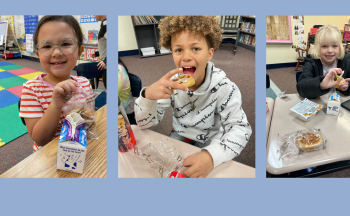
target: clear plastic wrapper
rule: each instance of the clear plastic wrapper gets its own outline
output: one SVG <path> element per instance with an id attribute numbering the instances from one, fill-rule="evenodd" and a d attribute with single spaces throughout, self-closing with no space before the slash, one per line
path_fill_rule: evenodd
<path id="1" fill-rule="evenodd" d="M 148 163 L 151 169 L 152 169 L 163 178 L 169 178 L 172 172 L 176 172 L 180 173 L 184 171 L 183 163 L 184 159 L 178 152 L 176 148 L 168 139 L 164 139 L 154 143 L 150 143 L 145 146 L 141 148 L 134 147 L 133 153 L 138 157 Z"/>
<path id="2" fill-rule="evenodd" d="M 322 136 L 321 129 L 317 129 L 311 128 L 313 129 L 309 129 L 299 130 L 288 134 L 282 135 L 278 135 L 278 144 L 280 148 L 278 152 L 280 156 L 280 160 L 282 160 L 283 166 L 288 166 L 292 164 L 297 161 L 300 155 L 304 153 L 309 152 L 325 149 L 327 140 Z"/>
<path id="3" fill-rule="evenodd" d="M 95 98 L 101 93 L 91 89 L 85 89 L 79 86 L 76 91 L 76 92 L 70 95 L 66 93 L 63 97 L 64 99 L 65 105 L 62 110 L 63 110 L 64 117 L 73 112 L 77 113 L 84 119 L 86 127 L 87 135 L 87 139 L 98 139 L 98 136 L 96 132 L 95 113 Z"/>

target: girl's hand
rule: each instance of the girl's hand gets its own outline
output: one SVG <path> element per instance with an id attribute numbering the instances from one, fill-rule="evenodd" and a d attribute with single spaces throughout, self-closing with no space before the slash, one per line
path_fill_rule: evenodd
<path id="1" fill-rule="evenodd" d="M 338 89 L 342 91 L 346 91 L 348 88 L 348 83 L 350 80 L 350 78 L 346 78 L 344 83 L 340 84 L 339 85 Z"/>
<path id="2" fill-rule="evenodd" d="M 332 70 L 328 72 L 328 73 L 324 78 L 322 82 L 320 84 L 320 88 L 323 90 L 328 89 L 335 86 L 336 84 L 340 83 L 342 79 L 337 79 L 339 80 L 335 81 L 334 80 L 336 76 L 337 75 L 342 73 L 342 69 L 338 68 L 333 68 Z"/>
<path id="3" fill-rule="evenodd" d="M 178 68 L 169 72 L 161 78 L 161 79 L 154 83 L 146 89 L 145 94 L 145 98 L 150 100 L 169 99 L 173 92 L 174 91 L 169 88 L 178 89 L 183 91 L 187 91 L 186 87 L 180 84 L 171 81 L 170 78 L 176 74 L 181 72 L 182 74 L 183 70 L 182 68 Z"/>
<path id="4" fill-rule="evenodd" d="M 63 100 L 65 93 L 71 94 L 76 91 L 76 90 L 79 85 L 77 82 L 71 79 L 67 80 L 66 80 L 59 83 L 54 87 L 52 97 L 52 102 L 55 107 L 59 109 L 62 109 L 64 105 L 64 100 Z"/>

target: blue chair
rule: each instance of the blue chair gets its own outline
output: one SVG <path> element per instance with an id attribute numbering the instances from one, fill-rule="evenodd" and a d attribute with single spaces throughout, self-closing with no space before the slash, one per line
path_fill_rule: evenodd
<path id="1" fill-rule="evenodd" d="M 128 74 L 129 78 L 131 87 L 131 90 L 133 97 L 138 97 L 140 96 L 140 92 L 142 88 L 142 82 L 140 78 L 138 76 L 131 73 Z"/>
<path id="2" fill-rule="evenodd" d="M 136 75 L 131 73 L 128 73 L 129 78 L 130 82 L 132 96 L 134 97 L 138 97 L 140 96 L 140 92 L 142 88 L 142 82 L 140 78 Z M 130 124 L 135 124 L 136 126 L 136 122 L 135 118 L 134 113 L 130 114 L 128 116 Z"/>
<path id="3" fill-rule="evenodd" d="M 296 74 L 296 82 L 298 83 L 299 76 L 301 75 L 303 71 L 297 71 Z"/>
<path id="4" fill-rule="evenodd" d="M 18 102 L 18 109 L 20 112 L 21 99 L 21 97 Z M 21 117 L 21 120 L 24 126 L 25 125 L 26 127 L 26 124 L 24 120 L 25 119 Z"/>
<path id="5" fill-rule="evenodd" d="M 90 62 L 92 63 L 87 63 L 79 64 L 77 67 L 77 75 L 80 76 L 84 77 L 88 79 L 94 79 L 95 82 L 95 87 L 97 90 L 98 82 L 100 82 L 96 79 L 95 78 L 101 77 L 102 75 L 102 71 L 98 70 L 97 66 L 98 62 Z M 106 100 L 107 96 L 106 97 L 106 92 L 102 92 L 95 100 L 95 109 L 97 110 L 106 104 Z"/>

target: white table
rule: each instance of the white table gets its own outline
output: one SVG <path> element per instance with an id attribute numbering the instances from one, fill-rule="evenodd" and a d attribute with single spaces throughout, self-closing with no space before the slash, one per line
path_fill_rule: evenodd
<path id="1" fill-rule="evenodd" d="M 133 155 L 129 152 L 118 152 L 118 174 L 119 178 L 160 178 L 160 175 L 153 171 L 144 161 L 140 160 Z M 147 129 L 142 131 L 137 125 L 132 125 L 132 129 L 134 133 L 136 141 L 136 147 L 140 148 L 144 146 L 149 143 L 155 142 L 161 139 L 167 139 L 172 142 L 178 150 L 181 156 L 185 158 L 195 153 L 200 152 L 200 148 L 191 145 L 171 138 L 166 136 Z M 209 173 L 208 178 L 255 178 L 255 168 L 250 167 L 234 161 L 229 161 L 218 166 Z"/>
<path id="2" fill-rule="evenodd" d="M 289 110 L 304 99 L 297 94 L 288 94 L 286 98 L 282 99 L 278 97 L 276 98 L 274 108 L 268 140 L 266 156 L 266 164 L 268 172 L 275 175 L 286 173 L 335 162 L 350 159 L 350 143 L 348 138 L 350 133 L 350 113 L 342 108 L 341 107 L 339 116 L 327 115 L 326 110 L 328 98 L 328 94 L 311 100 L 323 106 L 322 110 L 319 111 L 313 119 L 308 122 L 305 122 L 296 117 L 296 114 Z M 301 154 L 299 160 L 292 165 L 285 167 L 282 166 L 282 162 L 278 158 L 277 150 L 279 149 L 277 142 L 278 134 L 282 135 L 308 128 L 320 128 L 322 134 L 327 141 L 327 148 L 322 150 Z M 350 99 L 350 96 L 340 96 L 341 102 L 343 102 Z"/>

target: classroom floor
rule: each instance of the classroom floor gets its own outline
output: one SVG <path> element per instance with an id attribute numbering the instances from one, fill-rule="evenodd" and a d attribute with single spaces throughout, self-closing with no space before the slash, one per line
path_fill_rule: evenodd
<path id="1" fill-rule="evenodd" d="M 215 52 L 212 61 L 216 66 L 224 71 L 229 79 L 235 83 L 240 89 L 242 96 L 242 106 L 247 116 L 253 132 L 247 145 L 240 155 L 234 159 L 234 160 L 252 167 L 255 167 L 255 53 L 238 46 L 235 54 L 233 54 L 234 45 L 230 44 L 222 44 L 219 50 Z M 138 55 L 134 56 L 122 57 L 121 58 L 129 70 L 129 72 L 141 77 L 143 87 L 150 85 L 161 78 L 166 73 L 176 68 L 171 55 L 143 58 Z M 173 128 L 172 123 L 172 109 L 167 109 L 163 120 L 156 126 L 150 129 L 168 136 Z"/>
<path id="2" fill-rule="evenodd" d="M 0 175 L 33 153 L 33 141 L 27 133 L 23 135 L 1 147 L 0 148 Z M 8 59 L 0 58 L 0 62 L 7 62 L 33 69 L 40 71 L 45 72 L 41 66 L 39 62 L 23 59 L 18 58 L 12 59 Z M 99 83 L 99 89 L 105 90 L 102 80 Z M 70 75 L 76 75 L 76 71 L 72 71 Z"/>
<path id="3" fill-rule="evenodd" d="M 295 67 L 291 67 L 287 68 L 283 68 L 267 70 L 267 74 L 269 75 L 271 84 L 270 83 L 271 88 L 267 91 L 267 97 L 272 97 L 273 99 L 273 94 L 278 95 L 280 91 L 286 91 L 286 94 L 298 94 L 296 86 L 296 71 L 294 71 Z M 350 168 L 323 175 L 318 176 L 324 178 L 341 178 L 345 177 L 349 178 L 350 176 Z M 302 67 L 298 69 L 302 70 Z M 270 175 L 267 172 L 268 176 Z"/>

